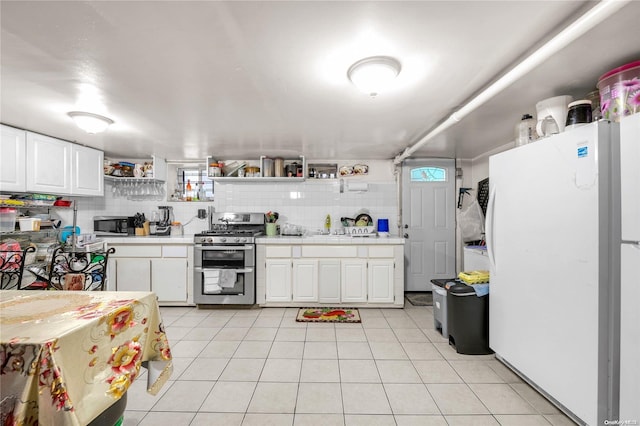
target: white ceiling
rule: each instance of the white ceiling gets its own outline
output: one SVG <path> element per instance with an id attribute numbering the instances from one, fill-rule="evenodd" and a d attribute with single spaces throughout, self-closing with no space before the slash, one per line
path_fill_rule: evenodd
<path id="1" fill-rule="evenodd" d="M 1 1 L 1 122 L 91 146 L 115 157 L 141 158 L 153 155 L 176 160 L 196 160 L 211 155 L 221 159 L 304 155 L 312 159 L 391 159 L 419 139 L 527 55 L 597 3 L 580 1 L 328 1 L 324 2 L 122 1 Z M 609 69 L 640 58 L 640 3 L 635 0 L 419 150 L 413 155 L 472 158 L 513 140 L 513 129 L 523 112 L 535 114 L 535 102 L 546 97 L 568 93 L 579 99 L 595 88 L 598 77 Z M 395 87 L 373 99 L 357 91 L 346 78 L 346 69 L 355 61 L 376 54 L 396 57 L 403 66 Z M 105 134 L 89 135 L 76 128 L 66 112 L 80 109 L 105 115 L 116 121 Z"/>

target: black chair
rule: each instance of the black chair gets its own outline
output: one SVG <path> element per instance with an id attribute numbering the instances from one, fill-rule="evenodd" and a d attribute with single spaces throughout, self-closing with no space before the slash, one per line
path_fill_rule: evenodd
<path id="1" fill-rule="evenodd" d="M 10 290 L 15 289 L 19 290 L 26 289 L 31 289 L 28 287 L 22 287 L 22 278 L 26 259 L 28 253 L 32 253 L 36 251 L 36 247 L 30 246 L 22 250 L 8 250 L 0 251 L 0 289 L 5 290 Z"/>
<path id="2" fill-rule="evenodd" d="M 101 291 L 105 289 L 107 270 L 108 256 L 114 253 L 116 249 L 112 248 L 107 250 L 89 251 L 84 251 L 80 250 L 72 251 L 64 247 L 57 247 L 53 253 L 49 271 L 49 288 L 53 290 L 70 290 Z"/>

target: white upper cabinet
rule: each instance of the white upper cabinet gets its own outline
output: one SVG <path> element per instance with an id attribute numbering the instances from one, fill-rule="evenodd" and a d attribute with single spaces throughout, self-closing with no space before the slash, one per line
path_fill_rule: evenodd
<path id="1" fill-rule="evenodd" d="M 0 191 L 21 192 L 26 192 L 26 172 L 25 168 L 26 148 L 26 131 L 3 125 L 1 127 L 0 150 Z"/>
<path id="2" fill-rule="evenodd" d="M 27 179 L 27 191 L 57 194 L 71 194 L 71 184 L 72 144 L 68 142 L 38 134 L 29 132 L 27 135 L 27 159 L 26 163 Z"/>
<path id="3" fill-rule="evenodd" d="M 78 145 L 62 140 L 18 129 L 3 125 L 0 149 L 0 191 L 13 192 L 29 192 L 62 195 L 93 196 L 104 196 L 103 159 L 103 152 L 98 150 Z"/>
<path id="4" fill-rule="evenodd" d="M 78 145 L 72 144 L 72 162 L 73 166 L 71 195 L 97 196 L 104 196 L 104 188 L 103 165 L 104 155 L 102 151 Z"/>

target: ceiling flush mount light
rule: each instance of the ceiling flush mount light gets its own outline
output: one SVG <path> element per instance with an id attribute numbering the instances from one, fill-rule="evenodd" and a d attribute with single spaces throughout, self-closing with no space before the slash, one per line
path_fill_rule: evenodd
<path id="1" fill-rule="evenodd" d="M 86 112 L 76 111 L 72 111 L 67 114 L 73 119 L 77 126 L 88 133 L 93 134 L 102 132 L 106 130 L 108 126 L 114 123 L 114 121 L 106 117 L 96 114 Z"/>
<path id="2" fill-rule="evenodd" d="M 394 58 L 385 56 L 375 56 L 362 59 L 353 64 L 347 71 L 348 77 L 358 89 L 371 96 L 375 96 L 389 86 L 398 75 L 401 69 L 401 65 L 399 61 Z"/>

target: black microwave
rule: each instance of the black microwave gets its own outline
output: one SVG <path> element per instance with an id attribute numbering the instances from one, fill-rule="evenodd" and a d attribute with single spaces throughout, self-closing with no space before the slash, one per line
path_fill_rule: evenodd
<path id="1" fill-rule="evenodd" d="M 93 218 L 94 224 L 94 233 L 100 235 L 124 236 L 131 235 L 135 235 L 135 227 L 133 221 L 133 217 L 115 216 L 97 216 Z"/>

